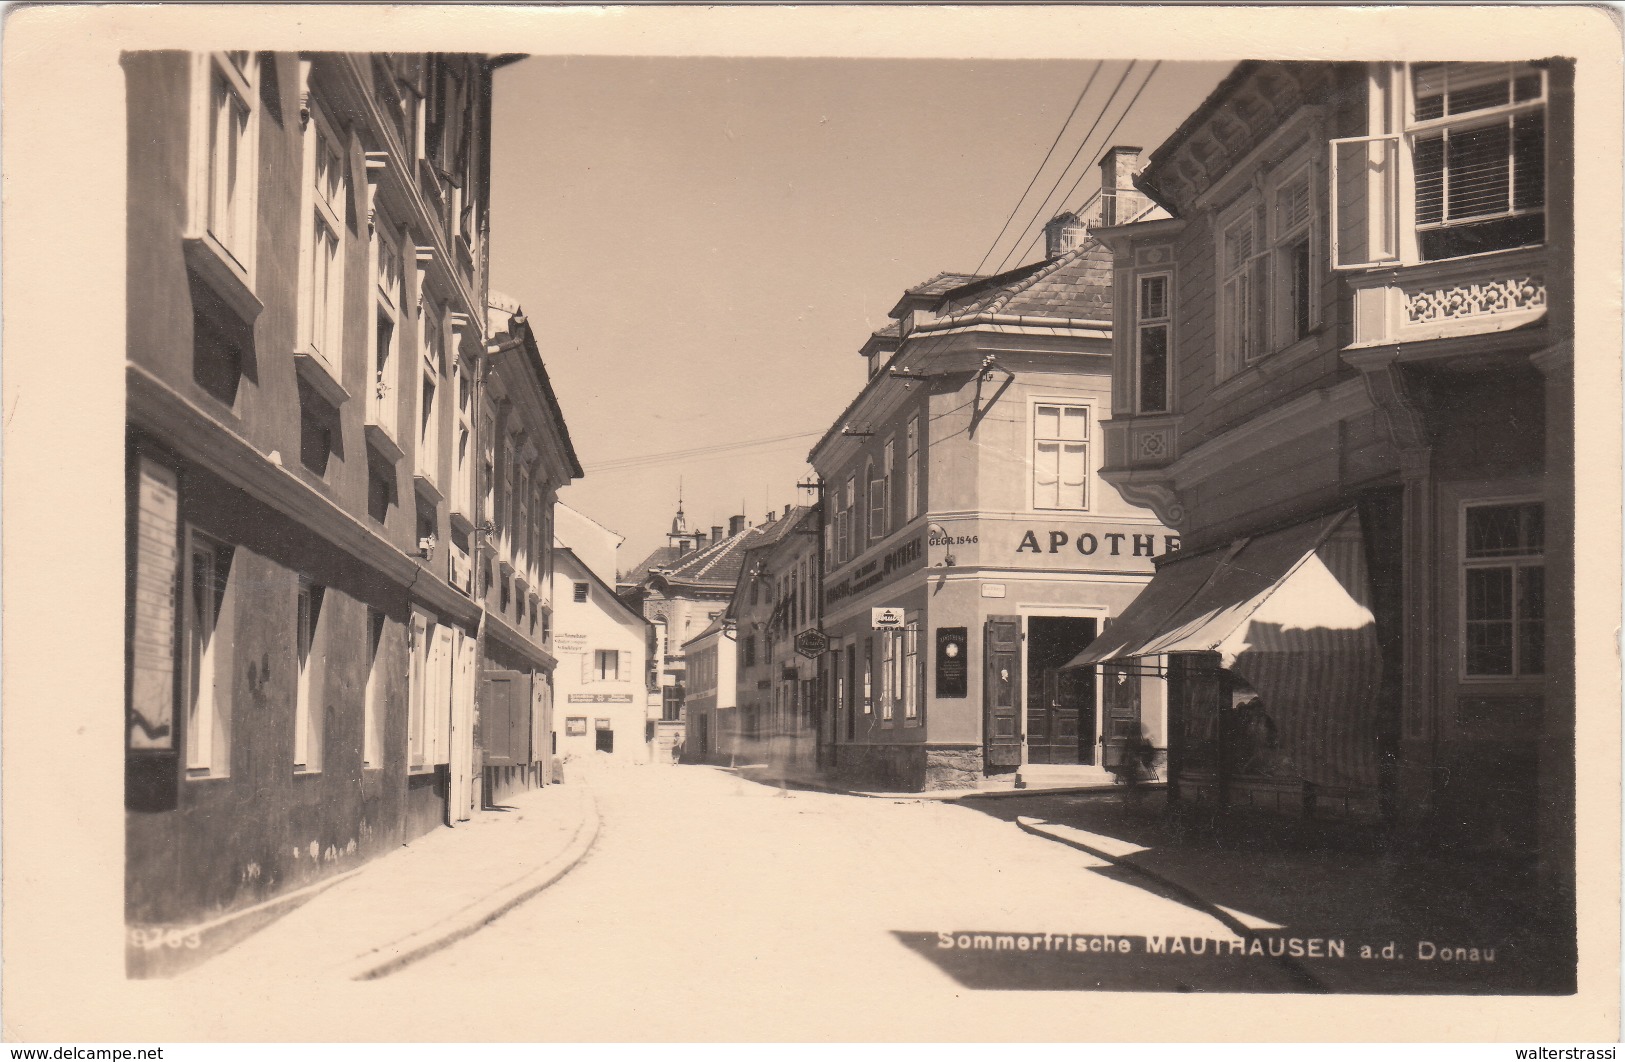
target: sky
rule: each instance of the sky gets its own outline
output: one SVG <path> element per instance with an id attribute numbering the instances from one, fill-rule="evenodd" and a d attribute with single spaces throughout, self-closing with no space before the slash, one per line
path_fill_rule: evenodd
<path id="1" fill-rule="evenodd" d="M 690 529 L 723 525 L 740 512 L 752 523 L 803 498 L 795 484 L 812 476 L 805 455 L 865 382 L 859 348 L 907 288 L 945 270 L 993 272 L 1041 257 L 1032 240 L 1049 216 L 1080 204 L 1098 188 L 1097 160 L 1113 144 L 1155 149 L 1232 67 L 1226 63 L 1039 60 L 550 57 L 532 57 L 496 72 L 494 105 L 491 287 L 520 301 L 531 323 L 586 476 L 561 492 L 559 499 L 626 537 L 619 563 L 627 569 L 664 542 L 681 491 Z"/>

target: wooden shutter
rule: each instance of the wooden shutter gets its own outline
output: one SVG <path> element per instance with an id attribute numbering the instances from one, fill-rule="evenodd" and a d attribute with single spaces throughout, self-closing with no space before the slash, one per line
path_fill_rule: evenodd
<path id="1" fill-rule="evenodd" d="M 1021 621 L 1019 616 L 989 616 L 984 627 L 984 654 L 986 663 L 984 687 L 986 761 L 988 766 L 1011 767 L 1020 766 L 1022 738 L 1020 724 L 1021 658 Z"/>
<path id="2" fill-rule="evenodd" d="M 1399 178 L 1400 140 L 1396 134 L 1375 135 L 1330 140 L 1329 222 L 1331 267 L 1335 270 L 1362 269 L 1399 262 Z"/>
<path id="3" fill-rule="evenodd" d="M 481 717 L 481 730 L 486 766 L 514 766 L 528 762 L 530 733 L 529 718 L 532 711 L 530 677 L 527 673 L 508 671 L 485 671 L 484 676 L 484 696 Z"/>

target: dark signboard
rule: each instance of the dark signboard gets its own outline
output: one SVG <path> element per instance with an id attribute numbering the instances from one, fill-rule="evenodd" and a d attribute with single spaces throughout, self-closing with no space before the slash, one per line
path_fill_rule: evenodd
<path id="1" fill-rule="evenodd" d="M 936 696 L 948 698 L 962 698 L 967 696 L 967 679 L 968 627 L 938 627 L 936 634 Z"/>
<path id="2" fill-rule="evenodd" d="M 810 628 L 797 635 L 795 639 L 795 648 L 798 653 L 809 658 L 815 658 L 827 651 L 829 647 L 829 639 L 822 631 L 816 628 Z"/>

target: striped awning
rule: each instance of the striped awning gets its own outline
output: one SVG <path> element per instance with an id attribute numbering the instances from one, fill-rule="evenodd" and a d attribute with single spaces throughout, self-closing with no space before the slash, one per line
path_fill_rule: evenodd
<path id="1" fill-rule="evenodd" d="M 1232 671 L 1256 691 L 1279 734 L 1279 746 L 1297 776 L 1324 785 L 1371 785 L 1376 775 L 1376 712 L 1382 669 L 1361 521 L 1352 508 L 1274 532 L 1243 539 L 1226 548 L 1168 561 L 1118 620 L 1066 666 L 1071 667 L 1173 653 L 1217 653 L 1219 667 Z"/>

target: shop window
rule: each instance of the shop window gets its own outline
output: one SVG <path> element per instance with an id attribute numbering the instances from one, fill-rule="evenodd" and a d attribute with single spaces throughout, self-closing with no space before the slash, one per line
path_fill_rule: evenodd
<path id="1" fill-rule="evenodd" d="M 302 577 L 298 589 L 296 625 L 297 681 L 295 702 L 294 765 L 296 771 L 313 773 L 321 771 L 323 746 L 323 715 L 320 704 L 321 689 L 319 684 L 320 654 L 317 650 L 323 594 L 323 588 Z"/>
<path id="2" fill-rule="evenodd" d="M 898 692 L 897 674 L 899 662 L 899 649 L 900 633 L 895 631 L 885 631 L 880 635 L 881 647 L 881 679 L 879 695 L 881 721 L 888 724 L 893 720 L 894 708 Z"/>
<path id="3" fill-rule="evenodd" d="M 1034 409 L 1034 443 L 1033 458 L 1034 480 L 1034 507 L 1040 509 L 1084 510 L 1088 505 L 1088 467 L 1089 409 L 1085 406 L 1038 404 Z"/>
<path id="4" fill-rule="evenodd" d="M 430 687 L 433 677 L 431 663 L 431 643 L 437 624 L 425 614 L 413 611 L 410 641 L 411 658 L 409 676 L 408 715 L 408 768 L 415 773 L 431 770 L 429 730 L 431 724 L 433 697 Z"/>
<path id="5" fill-rule="evenodd" d="M 1544 674 L 1544 566 L 1543 505 L 1538 502 L 1468 505 L 1463 520 L 1463 672 L 1469 678 L 1517 678 Z"/>
<path id="6" fill-rule="evenodd" d="M 188 773 L 197 776 L 223 776 L 230 772 L 230 669 L 225 652 L 230 640 L 224 612 L 233 556 L 233 548 L 189 528 L 187 534 L 187 560 L 183 572 L 183 692 L 185 708 L 185 748 Z"/>
<path id="7" fill-rule="evenodd" d="M 920 621 L 915 618 L 907 621 L 902 632 L 903 644 L 903 656 L 901 676 L 903 715 L 906 722 L 918 721 L 920 705 L 920 693 L 923 686 L 923 664 L 920 652 Z"/>
<path id="8" fill-rule="evenodd" d="M 619 666 L 619 650 L 594 650 L 594 676 L 597 681 L 618 681 L 620 677 Z"/>
<path id="9" fill-rule="evenodd" d="M 1164 413 L 1170 410 L 1170 368 L 1169 363 L 1171 322 L 1170 299 L 1171 274 L 1142 275 L 1138 282 L 1136 310 L 1136 404 L 1140 413 Z"/>
<path id="10" fill-rule="evenodd" d="M 864 715 L 872 715 L 874 710 L 873 685 L 874 639 L 871 637 L 864 640 L 864 654 L 862 664 L 862 711 Z"/>

